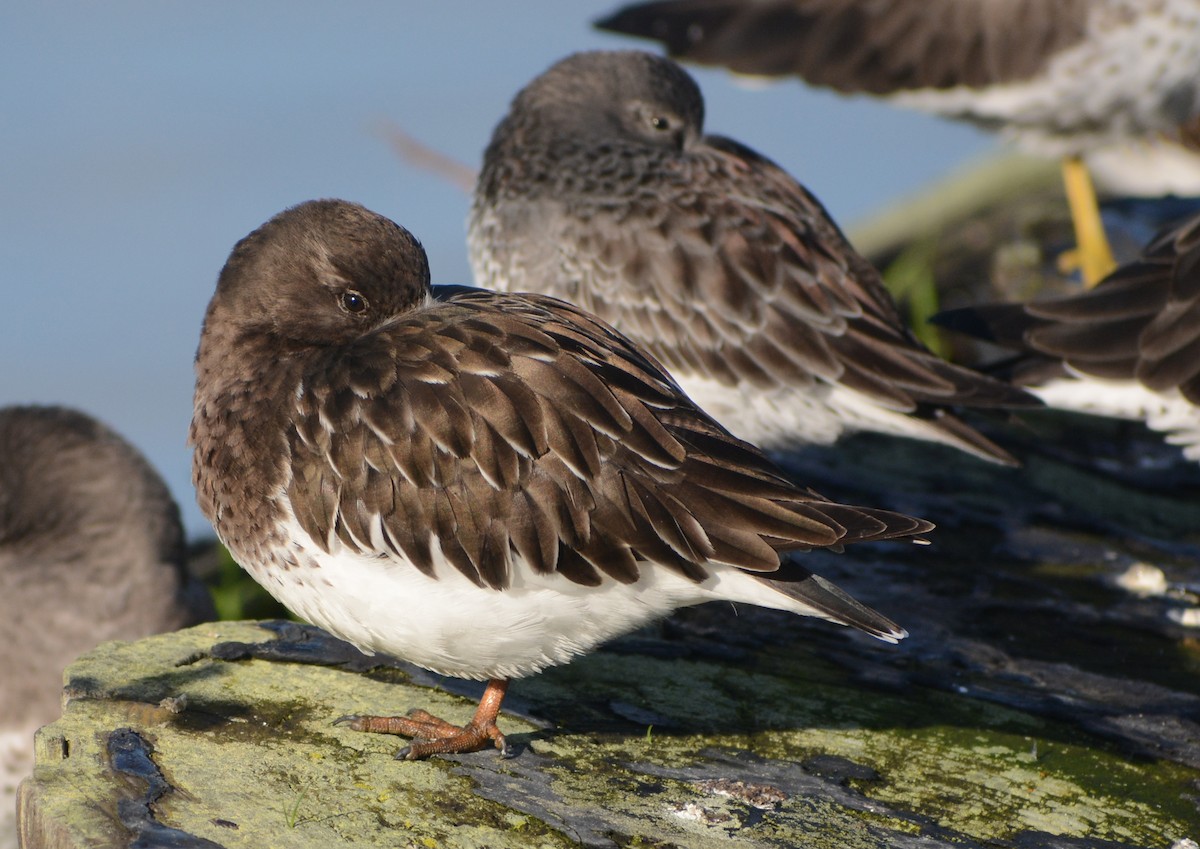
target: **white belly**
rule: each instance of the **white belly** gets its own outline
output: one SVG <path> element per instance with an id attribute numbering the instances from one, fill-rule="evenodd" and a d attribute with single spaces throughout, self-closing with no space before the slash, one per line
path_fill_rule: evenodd
<path id="1" fill-rule="evenodd" d="M 744 386 L 729 386 L 711 379 L 676 370 L 673 375 L 690 398 L 737 437 L 757 445 L 765 450 L 778 450 L 802 444 L 833 444 L 848 427 L 831 402 L 831 385 L 820 384 L 802 391 L 788 388 L 766 391 Z"/>
<path id="2" fill-rule="evenodd" d="M 471 679 L 520 677 L 568 661 L 607 640 L 633 630 L 680 607 L 723 598 L 810 615 L 817 613 L 732 567 L 714 563 L 711 577 L 700 585 L 662 567 L 647 565 L 636 583 L 626 585 L 607 578 L 599 587 L 583 587 L 557 575 L 536 575 L 515 558 L 512 586 L 502 591 L 477 587 L 437 554 L 436 578 L 424 575 L 416 567 L 394 555 L 372 556 L 359 554 L 339 546 L 327 554 L 293 521 L 289 529 L 290 549 L 300 564 L 287 569 L 238 558 L 255 579 L 295 614 L 370 653 L 385 652 L 441 674 Z"/>

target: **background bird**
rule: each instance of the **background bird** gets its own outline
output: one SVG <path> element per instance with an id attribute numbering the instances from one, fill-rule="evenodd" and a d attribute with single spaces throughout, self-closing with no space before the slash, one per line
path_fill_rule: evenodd
<path id="1" fill-rule="evenodd" d="M 1082 275 L 1090 286 L 1111 270 L 1114 264 L 1099 216 L 1091 180 L 1078 157 L 1095 151 L 1106 155 L 1115 146 L 1127 147 L 1162 134 L 1177 136 L 1180 127 L 1200 114 L 1200 2 L 1193 0 L 935 0 L 660 0 L 630 5 L 597 23 L 600 28 L 660 40 L 673 56 L 759 76 L 798 75 L 813 85 L 886 97 L 899 104 L 996 129 L 1034 153 L 1064 157 L 1064 180 L 1076 227 Z M 1179 147 L 1167 147 L 1177 167 Z"/>
<path id="2" fill-rule="evenodd" d="M 109 639 L 132 640 L 198 623 L 214 615 L 205 587 L 188 577 L 185 568 L 184 538 L 178 508 L 161 479 L 134 447 L 85 413 L 57 406 L 12 406 L 0 408 L 0 682 L 0 756 L 3 768 L 3 813 L 0 817 L 0 847 L 15 847 L 15 795 L 17 783 L 32 769 L 34 730 L 60 716 L 64 667 L 82 653 Z"/>
<path id="3" fill-rule="evenodd" d="M 1118 269 L 1091 291 L 1022 304 L 989 305 L 946 311 L 933 319 L 940 324 L 1024 353 L 1009 366 L 1015 380 L 1030 387 L 1048 406 L 1085 413 L 1143 420 L 1153 429 L 1169 433 L 1168 441 L 1183 446 L 1186 457 L 1200 461 L 1200 216 L 1193 216 L 1165 229 L 1148 244 L 1140 259 Z"/>
<path id="4" fill-rule="evenodd" d="M 774 452 L 808 442 L 829 444 L 845 431 L 871 430 L 950 444 L 989 460 L 1013 462 L 1008 454 L 950 412 L 950 406 L 994 407 L 1032 405 L 1034 400 L 1019 390 L 939 359 L 910 333 L 875 268 L 855 251 L 815 197 L 773 163 L 729 138 L 703 135 L 704 103 L 694 80 L 675 63 L 645 52 L 578 53 L 555 64 L 517 94 L 486 150 L 469 220 L 469 246 L 477 283 L 509 291 L 539 291 L 571 301 L 611 323 L 661 360 L 689 395 L 735 434 Z"/>
<path id="5" fill-rule="evenodd" d="M 753 446 L 735 439 L 691 402 L 651 356 L 587 312 L 552 298 L 430 285 L 425 252 L 406 230 L 358 205 L 316 200 L 283 212 L 237 244 L 222 273 L 206 315 L 196 365 L 195 413 L 190 436 L 199 504 L 239 562 L 293 612 L 369 652 L 383 651 L 445 675 L 489 681 L 474 720 L 460 728 L 419 711 L 404 717 L 343 716 L 356 729 L 417 737 L 400 755 L 411 758 L 506 745 L 495 721 L 508 681 L 570 659 L 679 607 L 714 600 L 740 601 L 830 619 L 894 643 L 905 631 L 792 560 L 781 560 L 781 552 L 922 534 L 931 524 L 891 512 L 836 504 L 794 486 Z"/>

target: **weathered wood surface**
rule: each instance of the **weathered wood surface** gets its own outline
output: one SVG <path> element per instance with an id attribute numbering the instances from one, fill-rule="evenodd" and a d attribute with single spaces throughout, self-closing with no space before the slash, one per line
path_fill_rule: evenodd
<path id="1" fill-rule="evenodd" d="M 798 458 L 817 487 L 846 498 L 868 498 L 939 519 L 932 546 L 858 545 L 847 554 L 812 554 L 819 570 L 901 621 L 913 635 L 896 648 L 823 623 L 722 604 L 696 608 L 563 668 L 515 684 L 502 723 L 520 754 L 506 761 L 489 752 L 417 763 L 394 761 L 399 739 L 351 732 L 330 722 L 346 712 L 399 712 L 416 705 L 466 720 L 479 688 L 400 666 L 377 667 L 297 626 L 285 626 L 273 660 L 229 644 L 270 642 L 280 635 L 251 623 L 218 623 L 132 644 L 106 644 L 69 667 L 64 717 L 39 734 L 37 772 L 22 788 L 19 813 L 29 849 L 95 846 L 534 846 L 1073 847 L 1165 847 L 1200 836 L 1200 633 L 1194 626 L 1200 605 L 1200 471 L 1141 429 L 1042 413 L 1007 434 L 1027 444 L 1023 470 L 996 468 L 936 447 L 866 436 Z M 1137 563 L 1145 564 L 1144 596 L 1120 587 Z"/>

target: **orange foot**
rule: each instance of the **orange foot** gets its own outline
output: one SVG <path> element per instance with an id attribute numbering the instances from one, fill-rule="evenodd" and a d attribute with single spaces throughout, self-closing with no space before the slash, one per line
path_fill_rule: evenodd
<path id="1" fill-rule="evenodd" d="M 394 734 L 413 738 L 411 744 L 395 754 L 397 759 L 419 760 L 435 754 L 454 754 L 478 751 L 487 747 L 490 741 L 500 752 L 502 757 L 511 757 L 513 753 L 495 722 L 507 688 L 508 680 L 494 679 L 489 681 L 473 719 L 464 726 L 455 725 L 420 709 L 413 709 L 404 716 L 347 715 L 334 720 L 334 724 L 346 724 L 354 731 Z"/>

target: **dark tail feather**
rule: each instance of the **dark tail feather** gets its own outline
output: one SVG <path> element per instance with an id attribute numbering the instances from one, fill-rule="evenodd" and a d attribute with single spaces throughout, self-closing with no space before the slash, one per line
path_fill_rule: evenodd
<path id="1" fill-rule="evenodd" d="M 791 561 L 787 561 L 771 578 L 761 574 L 755 577 L 782 593 L 820 612 L 832 621 L 855 628 L 886 642 L 895 643 L 907 636 L 907 631 L 888 618 L 859 602 L 829 581 L 804 569 Z"/>
<path id="2" fill-rule="evenodd" d="M 1024 340 L 1026 332 L 1038 323 L 1037 319 L 1029 315 L 1021 303 L 984 305 L 948 310 L 936 314 L 929 320 L 933 324 L 1011 349 L 1021 350 L 1026 347 Z"/>
<path id="3" fill-rule="evenodd" d="M 1022 464 L 1011 454 L 958 417 L 944 410 L 935 410 L 929 419 L 936 427 L 950 439 L 955 446 L 985 460 L 1011 467 L 1018 467 Z"/>
<path id="4" fill-rule="evenodd" d="M 977 368 L 992 376 L 1019 386 L 1037 386 L 1066 374 L 1062 358 L 1035 350 L 1027 340 L 1027 334 L 1048 322 L 1031 314 L 1021 303 L 985 305 L 948 310 L 935 315 L 929 320 L 934 324 L 989 342 L 1014 352 L 1012 356 Z"/>

